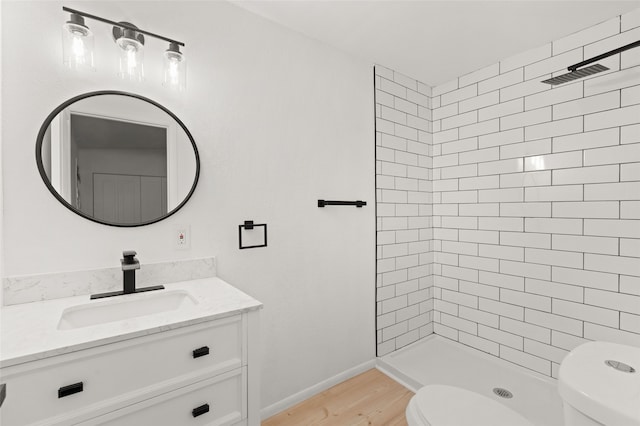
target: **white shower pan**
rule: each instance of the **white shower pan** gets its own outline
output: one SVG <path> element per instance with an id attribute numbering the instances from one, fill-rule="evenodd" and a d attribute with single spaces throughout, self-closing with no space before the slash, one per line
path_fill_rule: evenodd
<path id="1" fill-rule="evenodd" d="M 397 379 L 414 392 L 425 385 L 440 384 L 454 386 L 472 391 L 495 400 L 515 411 L 537 426 L 563 426 L 562 401 L 558 393 L 556 380 L 437 335 L 433 335 L 378 359 L 378 367 L 384 372 Z M 450 401 L 455 407 L 456 401 Z"/>

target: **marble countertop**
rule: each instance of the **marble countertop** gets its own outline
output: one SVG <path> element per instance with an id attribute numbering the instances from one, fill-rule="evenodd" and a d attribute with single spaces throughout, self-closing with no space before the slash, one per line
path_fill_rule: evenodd
<path id="1" fill-rule="evenodd" d="M 112 304 L 127 300 L 132 301 L 159 292 L 139 293 L 94 300 L 90 300 L 89 295 L 77 296 L 9 306 L 0 308 L 0 367 L 6 367 L 120 341 L 226 317 L 262 308 L 261 303 L 220 279 L 214 277 L 209 278 L 165 284 L 167 290 L 188 292 L 197 303 L 187 309 L 179 309 L 121 320 L 72 329 L 58 329 L 62 313 L 66 309 L 87 304 Z"/>

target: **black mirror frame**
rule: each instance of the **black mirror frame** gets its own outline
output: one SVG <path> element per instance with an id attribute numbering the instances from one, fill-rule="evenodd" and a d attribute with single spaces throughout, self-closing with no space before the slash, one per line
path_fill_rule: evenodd
<path id="1" fill-rule="evenodd" d="M 53 110 L 46 118 L 38 133 L 36 144 L 36 161 L 38 169 L 43 181 L 48 189 L 57 200 L 74 213 L 86 219 L 100 224 L 117 227 L 136 227 L 148 225 L 165 219 L 172 215 L 182 208 L 192 196 L 198 183 L 200 171 L 200 160 L 198 150 L 193 137 L 182 121 L 170 111 L 160 104 L 148 98 L 133 93 L 118 91 L 105 90 L 85 93 L 74 97 L 66 101 Z M 101 95 L 118 95 L 136 98 L 151 104 L 160 109 L 166 113 L 177 122 L 187 135 L 192 145 L 194 152 L 196 163 L 195 175 L 192 187 L 182 202 L 173 209 L 164 215 L 152 220 L 133 224 L 126 224 L 116 223 L 99 220 L 86 214 L 75 208 L 60 195 L 54 188 L 48 178 L 44 169 L 42 158 L 42 147 L 44 136 L 54 118 L 63 110 L 72 104 L 80 100 Z"/>

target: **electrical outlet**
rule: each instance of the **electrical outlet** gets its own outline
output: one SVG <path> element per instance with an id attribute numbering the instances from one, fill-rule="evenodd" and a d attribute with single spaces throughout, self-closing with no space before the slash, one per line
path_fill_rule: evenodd
<path id="1" fill-rule="evenodd" d="M 176 227 L 174 236 L 175 240 L 175 248 L 181 250 L 190 249 L 190 237 L 189 226 L 179 226 Z"/>

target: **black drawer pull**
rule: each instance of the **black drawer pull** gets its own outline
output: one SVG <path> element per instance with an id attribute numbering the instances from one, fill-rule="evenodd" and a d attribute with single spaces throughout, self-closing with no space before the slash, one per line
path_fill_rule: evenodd
<path id="1" fill-rule="evenodd" d="M 209 412 L 209 404 L 205 404 L 203 405 L 193 409 L 192 411 L 192 415 L 194 418 Z"/>
<path id="2" fill-rule="evenodd" d="M 203 346 L 203 347 L 193 350 L 193 358 L 197 358 L 202 356 L 209 355 L 209 347 L 207 346 Z"/>
<path id="3" fill-rule="evenodd" d="M 58 398 L 62 398 L 73 394 L 78 393 L 83 391 L 83 382 L 79 382 L 73 384 L 61 387 L 58 390 Z"/>

